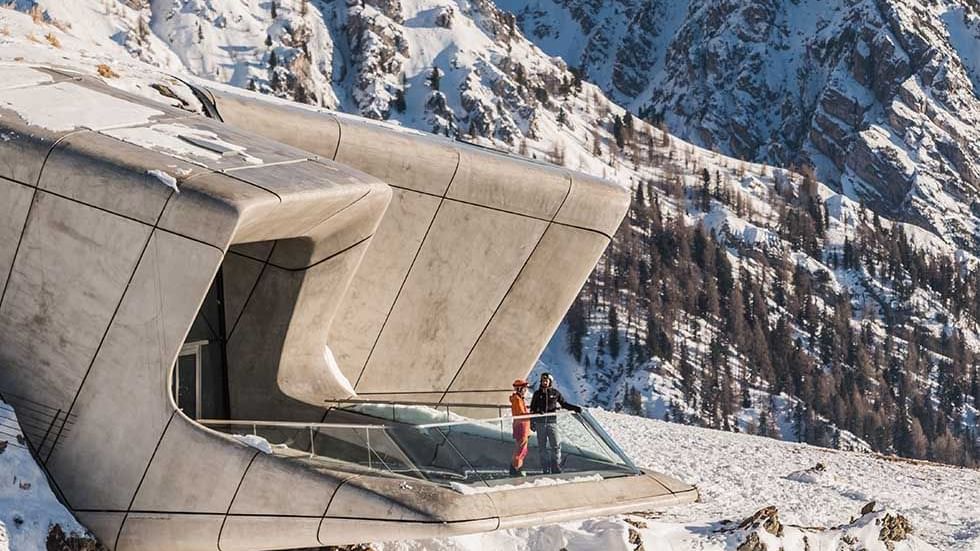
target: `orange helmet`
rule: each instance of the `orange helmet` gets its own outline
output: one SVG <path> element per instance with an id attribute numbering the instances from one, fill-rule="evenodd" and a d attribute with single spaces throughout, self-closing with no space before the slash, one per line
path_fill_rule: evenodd
<path id="1" fill-rule="evenodd" d="M 527 381 L 523 379 L 515 379 L 513 383 L 514 388 L 515 387 L 527 387 L 528 385 Z"/>

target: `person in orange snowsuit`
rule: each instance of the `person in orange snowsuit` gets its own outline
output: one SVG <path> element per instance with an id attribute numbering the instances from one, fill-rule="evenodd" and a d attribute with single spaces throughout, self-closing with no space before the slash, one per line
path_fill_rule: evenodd
<path id="1" fill-rule="evenodd" d="M 530 419 L 514 419 L 513 424 L 513 436 L 515 444 L 509 475 L 521 477 L 526 476 L 522 469 L 525 458 L 528 453 L 528 442 L 530 435 Z M 526 398 L 528 383 L 522 379 L 516 379 L 513 384 L 514 392 L 510 397 L 512 416 L 524 416 L 529 414 Z"/>

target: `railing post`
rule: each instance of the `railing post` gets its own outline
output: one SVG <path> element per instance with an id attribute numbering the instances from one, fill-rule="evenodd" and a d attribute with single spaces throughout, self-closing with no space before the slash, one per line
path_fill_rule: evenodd
<path id="1" fill-rule="evenodd" d="M 371 455 L 372 451 L 371 447 L 370 438 L 371 429 L 366 428 L 366 438 L 368 457 L 368 467 L 373 469 Z"/>
<path id="2" fill-rule="evenodd" d="M 592 433 L 592 437 L 603 443 L 615 453 L 624 463 L 628 467 L 632 469 L 636 472 L 640 472 L 640 470 L 631 459 L 608 433 L 604 429 L 600 423 L 594 418 L 588 410 L 582 409 L 580 416 Z"/>
<path id="3" fill-rule="evenodd" d="M 315 457 L 315 450 L 313 426 L 309 424 L 308 429 L 309 429 L 310 445 L 310 457 L 311 459 Z"/>

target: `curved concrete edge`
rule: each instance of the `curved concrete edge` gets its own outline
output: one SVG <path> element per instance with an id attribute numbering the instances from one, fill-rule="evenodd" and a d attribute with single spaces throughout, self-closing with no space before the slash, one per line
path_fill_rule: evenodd
<path id="1" fill-rule="evenodd" d="M 595 230 L 609 237 L 613 237 L 627 212 L 632 199 L 630 191 L 621 185 L 586 174 L 574 172 L 571 175 L 572 183 L 569 196 L 555 218 L 556 223 Z"/>
<path id="2" fill-rule="evenodd" d="M 322 545 L 345 545 L 352 541 L 361 542 L 368 542 L 441 538 L 489 532 L 496 530 L 500 525 L 498 518 L 448 522 L 410 522 L 369 519 L 337 519 L 328 517 L 324 519 L 320 531 L 319 539 Z"/>
<path id="3" fill-rule="evenodd" d="M 699 493 L 695 488 L 686 492 L 642 499 L 631 500 L 610 505 L 591 506 L 546 513 L 527 513 L 516 516 L 503 516 L 499 518 L 499 530 L 551 524 L 590 518 L 603 517 L 684 505 L 696 502 L 700 499 Z"/>

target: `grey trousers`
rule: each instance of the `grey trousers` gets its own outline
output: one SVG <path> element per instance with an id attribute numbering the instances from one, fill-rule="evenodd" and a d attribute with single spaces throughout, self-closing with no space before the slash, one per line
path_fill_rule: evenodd
<path id="1" fill-rule="evenodd" d="M 540 460 L 542 468 L 544 472 L 552 472 L 558 469 L 561 463 L 561 445 L 557 423 L 541 423 L 537 430 Z"/>

